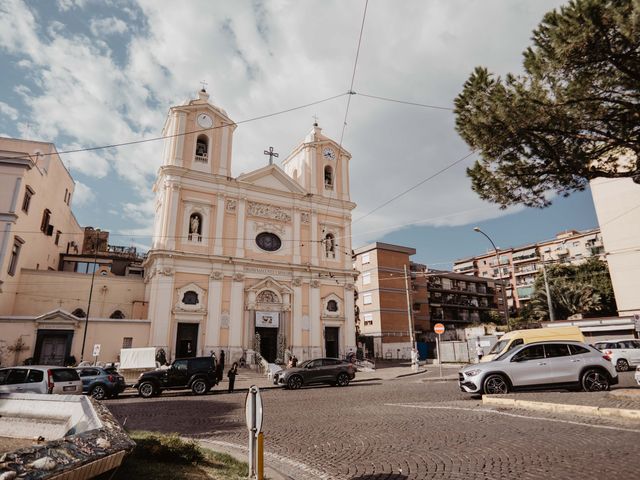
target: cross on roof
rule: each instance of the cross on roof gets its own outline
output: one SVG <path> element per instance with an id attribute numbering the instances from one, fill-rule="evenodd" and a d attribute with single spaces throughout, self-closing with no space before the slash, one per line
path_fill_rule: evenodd
<path id="1" fill-rule="evenodd" d="M 202 81 L 200 82 L 202 86 L 202 91 L 206 91 L 206 86 L 209 84 L 205 81 Z"/>
<path id="2" fill-rule="evenodd" d="M 317 126 L 318 126 L 318 117 L 317 115 L 313 115 L 312 117 L 314 120 L 314 124 L 312 125 Z"/>
<path id="3" fill-rule="evenodd" d="M 273 151 L 273 147 L 269 147 L 269 148 L 268 152 L 266 149 L 263 153 L 265 154 L 263 155 L 269 155 L 269 165 L 272 165 L 273 163 L 273 157 L 278 158 L 279 156 L 279 154 Z"/>

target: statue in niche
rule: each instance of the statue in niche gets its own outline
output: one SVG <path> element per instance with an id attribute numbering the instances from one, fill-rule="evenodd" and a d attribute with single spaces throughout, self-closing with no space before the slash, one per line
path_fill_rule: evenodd
<path id="1" fill-rule="evenodd" d="M 335 258 L 335 239 L 333 235 L 331 234 L 327 234 L 325 238 L 325 249 L 326 257 L 331 258 Z"/>
<path id="2" fill-rule="evenodd" d="M 260 292 L 257 297 L 257 301 L 263 303 L 278 303 L 278 298 L 275 293 L 269 290 L 263 290 L 265 291 Z"/>
<path id="3" fill-rule="evenodd" d="M 190 220 L 190 232 L 188 233 L 195 234 L 200 234 L 200 220 L 199 215 L 195 214 L 192 214 Z"/>

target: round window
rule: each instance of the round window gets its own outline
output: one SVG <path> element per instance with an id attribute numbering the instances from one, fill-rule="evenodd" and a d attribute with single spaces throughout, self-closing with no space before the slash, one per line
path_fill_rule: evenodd
<path id="1" fill-rule="evenodd" d="M 256 238 L 256 244 L 263 250 L 271 252 L 279 250 L 282 244 L 281 239 L 276 235 L 272 233 L 267 232 L 263 232 L 258 234 Z"/>

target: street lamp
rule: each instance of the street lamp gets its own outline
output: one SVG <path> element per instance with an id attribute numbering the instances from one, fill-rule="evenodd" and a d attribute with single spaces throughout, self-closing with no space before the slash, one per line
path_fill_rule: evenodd
<path id="1" fill-rule="evenodd" d="M 498 249 L 492 239 L 484 232 L 477 226 L 472 229 L 476 232 L 480 233 L 486 237 L 490 242 L 494 249 L 497 263 L 498 270 L 498 274 L 501 278 L 502 274 L 500 268 L 500 264 L 499 253 Z M 508 307 L 506 293 L 506 287 L 504 282 L 500 282 L 502 283 L 502 293 L 504 308 L 505 319 L 508 330 L 509 328 L 509 324 L 508 319 L 509 321 Z"/>

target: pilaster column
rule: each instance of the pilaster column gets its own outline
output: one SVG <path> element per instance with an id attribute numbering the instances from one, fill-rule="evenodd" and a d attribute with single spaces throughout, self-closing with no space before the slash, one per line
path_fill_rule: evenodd
<path id="1" fill-rule="evenodd" d="M 294 348 L 302 347 L 302 317 L 303 313 L 302 306 L 302 283 L 300 278 L 294 278 L 293 283 L 292 323 L 292 339 L 291 343 Z"/>
<path id="2" fill-rule="evenodd" d="M 244 257 L 244 247 L 245 225 L 245 219 L 246 199 L 242 198 L 238 200 L 237 215 L 236 248 L 236 252 L 235 256 L 239 258 Z"/>
<path id="3" fill-rule="evenodd" d="M 218 194 L 217 197 L 216 212 L 216 216 L 214 236 L 214 255 L 221 256 L 223 252 L 224 226 L 225 202 L 225 198 L 223 194 Z"/>
<path id="4" fill-rule="evenodd" d="M 348 161 L 345 155 L 340 154 L 340 160 L 342 168 L 341 179 L 341 187 L 342 193 L 341 197 L 344 201 L 349 199 L 349 188 L 348 167 L 347 169 Z"/>
<path id="5" fill-rule="evenodd" d="M 310 350 L 313 358 L 314 357 L 322 356 L 323 347 L 322 342 L 322 329 L 321 310 L 320 287 L 320 282 L 317 280 L 312 280 L 310 284 L 310 292 L 309 296 L 310 306 Z"/>
<path id="6" fill-rule="evenodd" d="M 293 234 L 292 234 L 294 242 L 293 243 L 293 264 L 300 264 L 301 260 L 301 246 L 300 248 L 301 240 L 301 213 L 298 208 L 294 208 L 293 215 Z"/>
<path id="7" fill-rule="evenodd" d="M 174 150 L 174 164 L 179 166 L 183 166 L 183 159 L 184 143 L 186 127 L 186 114 L 183 112 L 178 112 L 176 120 L 176 130 L 177 136 L 175 137 Z"/>
<path id="8" fill-rule="evenodd" d="M 318 194 L 317 181 L 317 170 L 319 166 L 315 160 L 319 156 L 316 151 L 318 147 L 313 146 L 306 150 L 306 163 L 310 170 L 310 185 L 309 192 L 313 194 Z"/>
<path id="9" fill-rule="evenodd" d="M 151 292 L 149 317 L 151 321 L 150 337 L 150 345 L 165 348 L 167 356 L 170 359 L 174 345 L 170 345 L 170 336 L 174 291 L 174 283 L 173 270 L 170 268 L 160 268 L 152 281 L 152 288 Z"/>
<path id="10" fill-rule="evenodd" d="M 344 237 L 341 241 L 339 251 L 345 252 L 344 259 L 344 268 L 350 270 L 352 269 L 353 260 L 350 254 L 352 249 L 351 230 L 351 220 L 350 216 L 344 216 L 344 226 L 343 235 Z"/>
<path id="11" fill-rule="evenodd" d="M 220 346 L 220 321 L 222 309 L 222 282 L 223 276 L 222 272 L 215 271 L 210 274 L 208 289 L 208 303 L 207 307 L 208 313 L 206 326 L 205 349 L 205 356 L 211 350 L 217 351 Z"/>
<path id="12" fill-rule="evenodd" d="M 318 218 L 317 211 L 313 208 L 311 215 L 311 239 L 310 243 L 311 253 L 311 264 L 317 267 L 318 263 L 318 253 L 319 245 L 318 241 L 320 240 L 318 237 Z"/>
<path id="13" fill-rule="evenodd" d="M 244 274 L 236 273 L 233 277 L 231 292 L 231 300 L 229 332 L 229 347 L 232 349 L 241 349 L 243 345 L 242 339 L 244 318 Z"/>
<path id="14" fill-rule="evenodd" d="M 354 296 L 354 284 L 348 283 L 344 287 L 345 323 L 344 333 L 345 337 L 345 353 L 349 353 L 350 349 L 354 352 L 357 351 L 355 335 L 356 333 L 355 325 Z"/>
<path id="15" fill-rule="evenodd" d="M 166 242 L 165 244 L 167 249 L 175 249 L 176 243 L 177 226 L 178 220 L 177 218 L 178 208 L 180 201 L 180 185 L 172 183 L 169 185 L 170 201 L 167 206 L 167 210 L 169 213 L 167 220 L 166 238 Z"/>

